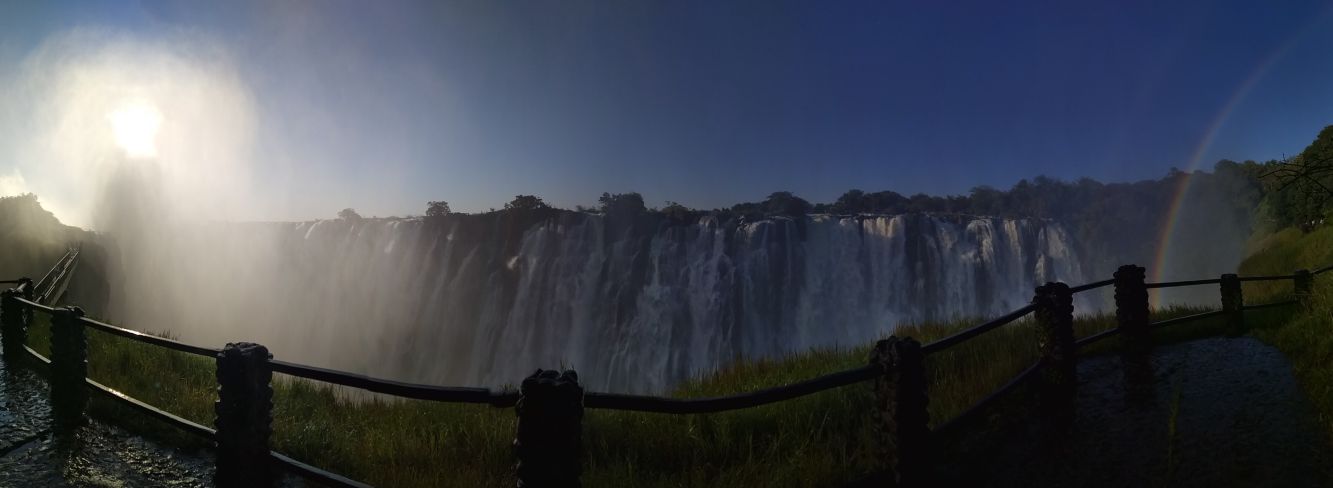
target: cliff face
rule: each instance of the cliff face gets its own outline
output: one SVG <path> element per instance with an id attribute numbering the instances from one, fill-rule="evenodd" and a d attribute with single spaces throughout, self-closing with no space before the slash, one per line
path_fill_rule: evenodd
<path id="1" fill-rule="evenodd" d="M 1034 285 L 1050 280 L 1084 281 L 1078 254 L 1062 226 L 1045 221 L 934 217 L 922 215 L 781 218 L 723 222 L 709 216 L 682 222 L 654 214 L 614 217 L 554 211 L 521 214 L 455 215 L 437 219 L 326 221 L 298 223 L 198 225 L 165 240 L 118 241 L 112 253 L 110 318 L 148 330 L 170 329 L 191 341 L 213 344 L 244 340 L 266 343 L 281 358 L 421 382 L 491 386 L 514 383 L 537 367 L 573 366 L 592 389 L 617 391 L 659 391 L 684 378 L 740 357 L 772 356 L 817 346 L 860 344 L 892 331 L 897 323 L 1001 313 L 1027 303 Z"/>

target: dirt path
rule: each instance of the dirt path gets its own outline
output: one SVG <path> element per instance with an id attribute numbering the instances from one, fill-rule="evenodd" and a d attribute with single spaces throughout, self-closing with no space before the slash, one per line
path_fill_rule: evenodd
<path id="1" fill-rule="evenodd" d="M 957 453 L 946 471 L 959 478 L 953 481 L 984 486 L 1082 486 L 1117 487 L 1186 486 L 1264 486 L 1281 487 L 1328 486 L 1328 442 L 1304 393 L 1299 389 L 1288 361 L 1280 352 L 1254 338 L 1209 338 L 1156 348 L 1144 370 L 1116 356 L 1089 357 L 1080 361 L 1075 420 L 1065 428 L 1027 425 L 1000 430 L 1002 441 L 990 447 Z M 1134 370 L 1151 382 L 1130 381 Z M 1017 413 L 1035 419 L 1036 411 Z"/>

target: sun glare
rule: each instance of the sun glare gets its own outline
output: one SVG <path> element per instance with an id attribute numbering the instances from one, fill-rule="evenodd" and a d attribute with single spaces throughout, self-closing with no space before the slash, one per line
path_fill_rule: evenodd
<path id="1" fill-rule="evenodd" d="M 123 106 L 108 114 L 108 118 L 111 124 L 116 144 L 131 158 L 148 158 L 155 157 L 157 153 L 156 142 L 157 133 L 162 121 L 162 116 L 159 111 L 149 105 L 141 103 L 137 103 Z"/>

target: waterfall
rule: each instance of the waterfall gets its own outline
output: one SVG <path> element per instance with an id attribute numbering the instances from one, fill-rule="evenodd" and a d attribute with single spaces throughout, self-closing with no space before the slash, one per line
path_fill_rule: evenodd
<path id="1" fill-rule="evenodd" d="M 655 214 L 613 218 L 565 211 L 539 216 L 456 215 L 435 219 L 379 219 L 199 226 L 167 249 L 119 241 L 120 267 L 110 309 L 114 319 L 147 330 L 170 329 L 187 341 L 213 345 L 242 340 L 266 343 L 278 358 L 415 382 L 475 386 L 513 385 L 537 368 L 573 367 L 590 390 L 659 393 L 681 380 L 741 358 L 773 357 L 814 347 L 860 345 L 892 332 L 896 324 L 1000 314 L 1028 303 L 1035 285 L 1047 281 L 1084 282 L 1082 267 L 1070 237 L 1059 224 L 1047 221 L 918 215 L 776 217 L 753 221 L 701 217 L 684 223 Z M 136 263 L 153 262 L 170 272 L 140 272 Z"/>

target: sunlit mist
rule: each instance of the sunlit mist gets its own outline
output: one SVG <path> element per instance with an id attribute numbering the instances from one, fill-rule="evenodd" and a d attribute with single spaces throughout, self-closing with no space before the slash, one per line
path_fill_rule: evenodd
<path id="1" fill-rule="evenodd" d="M 156 139 L 158 130 L 162 122 L 162 117 L 160 112 L 152 106 L 144 103 L 132 103 L 121 107 L 107 115 L 113 131 L 116 144 L 125 151 L 127 156 L 133 158 L 150 158 L 157 156 Z"/>
<path id="2" fill-rule="evenodd" d="M 45 206 L 64 222 L 105 231 L 126 230 L 112 228 L 126 223 L 124 197 L 153 198 L 153 203 L 142 207 L 171 215 L 154 215 L 152 221 L 172 218 L 201 219 L 228 219 L 246 210 L 250 168 L 254 159 L 250 149 L 255 122 L 250 89 L 236 74 L 232 56 L 205 36 L 183 36 L 162 40 L 146 40 L 119 33 L 89 30 L 77 30 L 54 35 L 31 53 L 13 77 L 0 85 L 0 104 L 9 109 L 0 118 L 16 117 L 13 153 L 27 191 L 40 195 Z"/>

